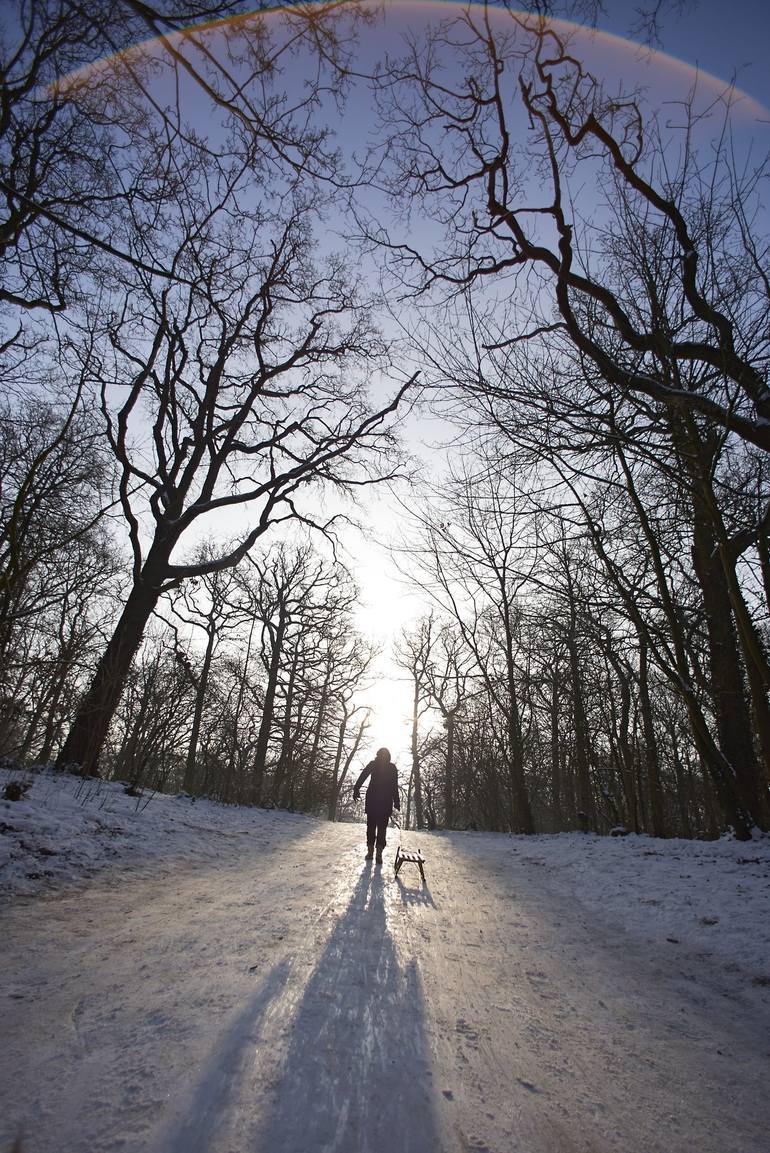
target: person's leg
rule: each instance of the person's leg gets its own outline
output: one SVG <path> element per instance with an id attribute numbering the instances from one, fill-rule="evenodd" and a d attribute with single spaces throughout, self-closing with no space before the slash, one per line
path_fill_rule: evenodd
<path id="1" fill-rule="evenodd" d="M 373 854 L 377 831 L 377 819 L 367 814 L 367 858 L 371 858 Z"/>
<path id="2" fill-rule="evenodd" d="M 382 860 L 382 853 L 386 845 L 386 836 L 388 820 L 386 817 L 384 820 L 377 821 L 376 826 L 376 838 L 377 858 L 378 862 Z"/>

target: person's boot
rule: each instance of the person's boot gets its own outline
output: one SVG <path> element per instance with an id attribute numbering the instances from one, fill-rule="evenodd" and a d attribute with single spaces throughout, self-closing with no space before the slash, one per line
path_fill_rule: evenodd
<path id="1" fill-rule="evenodd" d="M 378 850 L 376 854 L 376 863 L 381 864 L 383 859 L 382 852 L 381 850 Z"/>
<path id="2" fill-rule="evenodd" d="M 374 851 L 372 847 L 368 847 L 365 857 L 366 860 L 372 860 L 374 853 Z"/>

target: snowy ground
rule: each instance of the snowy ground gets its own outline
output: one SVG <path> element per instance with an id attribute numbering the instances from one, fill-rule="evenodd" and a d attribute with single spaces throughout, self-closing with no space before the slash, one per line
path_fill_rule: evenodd
<path id="1" fill-rule="evenodd" d="M 699 843 L 565 836 L 524 839 L 487 834 L 409 835 L 426 853 L 427 887 L 410 865 L 393 878 L 394 831 L 382 869 L 363 862 L 362 828 L 168 797 L 129 798 L 120 787 L 41 775 L 21 802 L 0 802 L 0 992 L 3 1042 L 0 1048 L 0 1153 L 21 1136 L 24 1153 L 467 1153 L 767 1153 L 770 1118 L 770 841 Z"/>

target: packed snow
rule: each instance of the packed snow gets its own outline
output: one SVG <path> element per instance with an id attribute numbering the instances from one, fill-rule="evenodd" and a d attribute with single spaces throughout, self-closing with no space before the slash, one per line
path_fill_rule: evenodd
<path id="1" fill-rule="evenodd" d="M 308 1153 L 321 1149 L 343 1153 L 617 1153 L 767 1153 L 770 1120 L 770 840 L 694 842 L 572 834 L 523 838 L 481 833 L 405 833 L 402 841 L 425 855 L 427 885 L 409 863 L 396 878 L 392 867 L 399 831 L 392 829 L 383 867 L 364 862 L 363 826 L 157 794 L 129 795 L 124 785 L 44 773 L 25 776 L 1 771 L 0 796 L 13 780 L 28 786 L 20 800 L 0 800 L 0 970 L 4 1040 L 0 1050 L 0 1153 L 15 1147 L 29 1153 Z"/>

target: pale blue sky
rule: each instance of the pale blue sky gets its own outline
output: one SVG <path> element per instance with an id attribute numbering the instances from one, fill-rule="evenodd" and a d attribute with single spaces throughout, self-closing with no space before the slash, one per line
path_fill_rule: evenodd
<path id="1" fill-rule="evenodd" d="M 766 106 L 770 105 L 770 3 L 765 0 L 691 0 L 687 11 L 679 15 L 671 15 L 665 20 L 663 49 L 669 54 L 726 80 L 737 74 L 739 86 Z M 626 0 L 606 0 L 607 19 L 601 23 L 605 30 L 624 36 L 637 5 Z"/>

